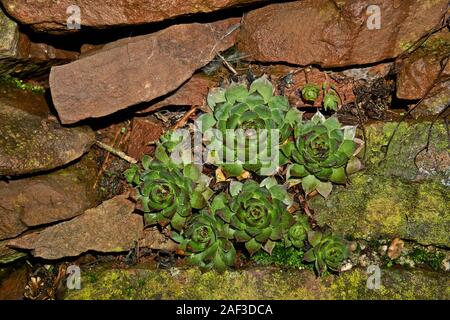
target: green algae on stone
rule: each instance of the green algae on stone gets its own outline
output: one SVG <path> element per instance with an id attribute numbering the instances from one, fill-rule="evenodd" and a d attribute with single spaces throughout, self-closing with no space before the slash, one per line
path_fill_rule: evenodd
<path id="1" fill-rule="evenodd" d="M 399 126 L 390 144 L 386 158 L 383 147 L 387 144 L 397 125 L 397 122 L 375 122 L 366 126 L 366 157 L 365 164 L 369 173 L 386 176 L 398 177 L 404 180 L 411 181 L 427 178 L 434 178 L 437 180 L 450 179 L 450 164 L 449 145 L 446 127 L 442 120 L 435 123 L 431 132 L 431 137 L 428 152 L 423 151 L 417 156 L 416 160 L 417 168 L 414 162 L 416 155 L 427 145 L 428 134 L 431 122 L 412 123 L 402 122 Z"/>
<path id="2" fill-rule="evenodd" d="M 448 288 L 450 284 L 450 276 L 444 273 L 385 269 L 381 270 L 381 286 L 379 290 L 366 288 L 369 275 L 363 270 L 356 269 L 337 276 L 315 277 L 313 272 L 308 270 L 284 270 L 266 267 L 234 271 L 227 271 L 222 274 L 212 271 L 202 273 L 196 268 L 184 269 L 156 270 L 143 269 L 81 270 L 82 286 L 81 290 L 68 291 L 65 299 L 196 299 L 200 300 L 207 299 L 215 300 L 220 299 L 242 300 L 247 299 L 276 299 L 297 300 L 320 299 L 450 299 Z"/>
<path id="3" fill-rule="evenodd" d="M 426 182 L 406 183 L 398 179 L 361 173 L 352 177 L 352 183 L 347 187 L 338 187 L 327 200 L 320 197 L 315 197 L 310 200 L 310 206 L 314 209 L 318 223 L 322 225 L 328 225 L 335 232 L 356 238 L 369 240 L 383 238 L 398 238 L 413 240 L 425 245 L 432 244 L 450 247 L 450 202 L 448 188 L 439 182 Z"/>

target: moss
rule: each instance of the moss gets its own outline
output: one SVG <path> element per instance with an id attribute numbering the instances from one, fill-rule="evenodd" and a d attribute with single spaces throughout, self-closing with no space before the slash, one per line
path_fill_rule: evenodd
<path id="1" fill-rule="evenodd" d="M 332 299 L 449 299 L 449 293 L 446 287 L 450 279 L 448 274 L 421 271 L 389 270 L 382 270 L 380 290 L 369 290 L 366 285 L 368 276 L 363 270 L 353 270 L 338 276 L 331 276 L 316 278 L 310 270 L 283 270 L 275 268 L 254 268 L 246 270 L 230 271 L 220 274 L 213 272 L 202 273 L 197 269 L 192 269 L 150 270 L 146 269 L 82 271 L 82 290 L 69 291 L 65 299 L 214 299 Z M 92 279 L 91 273 L 97 274 L 95 284 L 84 279 Z"/>
<path id="2" fill-rule="evenodd" d="M 441 269 L 442 264 L 445 258 L 445 254 L 443 252 L 439 251 L 430 252 L 430 251 L 425 249 L 425 248 L 416 247 L 410 254 L 410 256 L 416 265 L 423 265 L 428 266 L 435 270 L 437 270 Z"/>
<path id="3" fill-rule="evenodd" d="M 398 179 L 361 173 L 353 177 L 351 186 L 345 187 L 337 187 L 326 201 L 320 197 L 316 197 L 310 200 L 310 206 L 314 209 L 318 223 L 322 225 L 328 225 L 336 232 L 355 238 L 368 240 L 382 238 L 392 238 L 396 237 L 413 240 L 425 245 L 432 244 L 450 246 L 450 239 L 448 231 L 450 227 L 450 202 L 447 188 L 439 182 L 405 183 Z"/>
<path id="4" fill-rule="evenodd" d="M 41 86 L 37 85 L 33 85 L 25 83 L 21 80 L 16 78 L 9 75 L 4 75 L 0 77 L 0 82 L 3 82 L 8 84 L 25 91 L 30 91 L 36 93 L 42 94 L 45 92 L 45 88 Z"/>
<path id="5" fill-rule="evenodd" d="M 285 248 L 281 243 L 277 243 L 271 255 L 265 252 L 261 251 L 255 254 L 251 259 L 260 265 L 265 266 L 273 265 L 277 266 L 294 268 L 299 269 L 304 269 L 313 270 L 313 264 L 310 264 L 303 262 L 304 251 L 297 249 L 293 247 Z"/>

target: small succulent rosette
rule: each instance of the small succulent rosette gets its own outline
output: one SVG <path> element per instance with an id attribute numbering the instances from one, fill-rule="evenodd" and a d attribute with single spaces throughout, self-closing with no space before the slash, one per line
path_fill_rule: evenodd
<path id="1" fill-rule="evenodd" d="M 306 121 L 298 125 L 294 130 L 294 140 L 289 142 L 282 146 L 281 150 L 286 157 L 290 159 L 291 164 L 287 168 L 286 178 L 290 181 L 291 185 L 300 182 L 306 194 L 308 194 L 315 190 L 327 199 L 333 188 L 332 183 L 339 184 L 346 184 L 348 176 L 362 168 L 361 162 L 356 156 L 360 151 L 364 143 L 355 137 L 356 133 L 356 126 L 347 126 L 343 127 L 335 117 L 331 117 L 327 119 L 318 111 L 310 121 Z"/>
<path id="2" fill-rule="evenodd" d="M 249 180 L 243 183 L 237 182 L 233 182 L 230 186 L 230 195 L 223 193 L 215 198 L 212 205 L 216 214 L 222 218 L 225 222 L 230 224 L 236 241 L 245 243 L 246 250 L 252 255 L 262 248 L 270 254 L 275 246 L 275 241 L 281 240 L 294 222 L 292 215 L 287 210 L 288 206 L 292 203 L 292 200 L 283 186 L 277 184 L 274 178 L 269 177 L 260 184 Z"/>
<path id="3" fill-rule="evenodd" d="M 319 275 L 326 271 L 326 270 L 339 271 L 340 267 L 345 259 L 349 256 L 349 251 L 348 246 L 344 241 L 344 240 L 330 233 L 323 233 L 316 231 L 310 231 L 308 234 L 308 241 L 312 248 L 304 254 L 304 260 L 308 262 L 314 262 L 315 267 Z"/>
<path id="4" fill-rule="evenodd" d="M 233 83 L 227 88 L 213 88 L 208 95 L 208 104 L 214 112 L 204 114 L 199 117 L 197 126 L 204 135 L 204 141 L 208 151 L 207 161 L 222 168 L 228 177 L 236 177 L 240 175 L 246 170 L 262 175 L 273 175 L 285 161 L 279 151 L 279 145 L 288 139 L 294 126 L 301 120 L 301 114 L 296 108 L 291 108 L 286 97 L 273 95 L 274 87 L 265 75 L 251 83 L 249 90 L 245 84 Z"/>
<path id="5" fill-rule="evenodd" d="M 189 221 L 185 229 L 180 233 L 172 232 L 172 239 L 180 243 L 179 250 L 183 251 L 188 257 L 188 262 L 199 267 L 203 271 L 214 269 L 221 272 L 234 265 L 236 258 L 236 251 L 231 240 L 233 236 L 232 232 L 227 224 L 221 219 L 207 210 L 203 210 L 202 212 L 192 217 Z"/>
<path id="6" fill-rule="evenodd" d="M 308 217 L 297 212 L 294 216 L 295 222 L 289 229 L 287 233 L 286 233 L 284 237 L 284 241 L 285 247 L 290 247 L 292 246 L 298 249 L 302 249 L 305 247 L 305 243 L 307 239 L 308 233 L 311 229 L 308 221 Z"/>
<path id="7" fill-rule="evenodd" d="M 180 231 L 185 225 L 187 220 L 192 214 L 192 209 L 201 209 L 205 207 L 213 192 L 208 186 L 211 179 L 204 175 L 196 165 L 192 164 L 182 166 L 182 169 L 177 165 L 171 162 L 164 163 L 157 160 L 151 160 L 147 155 L 142 160 L 143 169 L 141 172 L 136 165 L 125 172 L 128 181 L 137 186 L 138 201 L 140 202 L 144 213 L 145 220 L 147 225 L 158 224 L 165 226 L 169 225 L 174 229 Z"/>

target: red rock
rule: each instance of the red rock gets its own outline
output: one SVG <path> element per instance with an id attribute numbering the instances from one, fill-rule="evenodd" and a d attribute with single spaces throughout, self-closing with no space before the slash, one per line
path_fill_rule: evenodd
<path id="1" fill-rule="evenodd" d="M 154 150 L 154 142 L 158 141 L 160 137 L 163 133 L 163 129 L 162 124 L 150 119 L 142 118 L 134 118 L 133 120 L 131 132 L 129 139 L 127 150 L 127 154 L 135 159 L 140 160 L 146 154 L 151 154 Z"/>
<path id="2" fill-rule="evenodd" d="M 90 149 L 95 140 L 94 132 L 86 126 L 74 128 L 62 127 L 55 118 L 48 117 L 47 111 L 48 107 L 43 96 L 27 92 L 6 86 L 0 86 L 0 175 L 20 175 L 45 171 L 60 167 L 79 158 Z"/>
<path id="3" fill-rule="evenodd" d="M 264 0 L 184 0 L 91 0 L 60 0 L 56 1 L 50 0 L 0 0 L 10 15 L 23 24 L 30 25 L 37 31 L 54 32 L 62 33 L 72 31 L 67 29 L 67 20 L 70 15 L 66 13 L 68 6 L 77 4 L 80 8 L 81 27 L 102 28 L 100 29 L 111 27 L 137 25 L 160 21 L 178 16 L 199 13 L 213 12 L 217 10 L 255 2 L 263 2 Z"/>
<path id="4" fill-rule="evenodd" d="M 138 113 L 146 113 L 154 111 L 162 108 L 168 106 L 200 106 L 204 104 L 206 100 L 206 97 L 210 88 L 215 87 L 216 85 L 215 81 L 206 77 L 199 74 L 195 75 L 180 87 L 172 94 L 168 97 L 163 100 L 137 112 Z"/>
<path id="5" fill-rule="evenodd" d="M 155 227 L 151 228 L 145 228 L 143 237 L 140 241 L 139 246 L 142 248 L 147 248 L 155 250 L 159 250 L 176 251 L 178 247 L 178 244 L 163 234 Z"/>
<path id="6" fill-rule="evenodd" d="M 98 207 L 85 211 L 85 213 L 69 221 L 60 223 L 38 232 L 31 233 L 9 241 L 8 246 L 15 248 L 32 250 L 31 252 L 33 256 L 50 260 L 59 259 L 65 257 L 77 256 L 87 251 L 91 250 L 99 252 L 119 252 L 126 251 L 134 247 L 143 234 L 143 217 L 133 213 L 135 206 L 126 196 L 121 195 L 104 202 Z"/>
<path id="7" fill-rule="evenodd" d="M 402 0 L 393 5 L 392 1 L 370 0 L 344 0 L 339 2 L 326 0 L 306 0 L 271 5 L 252 11 L 244 17 L 239 38 L 238 48 L 254 60 L 266 62 L 285 62 L 301 65 L 319 65 L 323 67 L 340 67 L 374 63 L 397 57 L 413 43 L 428 31 L 439 23 L 447 9 L 448 1 L 444 0 L 423 1 L 419 0 Z M 381 12 L 381 28 L 370 30 L 367 26 L 368 16 L 366 12 L 369 5 L 379 5 Z"/>
<path id="8" fill-rule="evenodd" d="M 52 65 L 56 65 L 69 62 L 78 58 L 79 53 L 74 51 L 59 49 L 45 43 L 38 43 L 34 42 L 25 34 L 19 31 L 19 26 L 13 21 L 8 18 L 0 9 L 0 75 L 7 74 L 18 75 L 22 77 L 32 77 L 41 75 L 48 71 Z"/>
<path id="9" fill-rule="evenodd" d="M 401 99 L 406 99 L 410 100 L 421 99 L 436 79 L 441 68 L 440 61 L 450 55 L 450 35 L 447 31 L 431 37 L 423 46 L 414 52 L 400 63 L 397 81 L 397 97 Z M 441 75 L 441 80 L 450 79 L 450 62 L 448 62 Z"/>
<path id="10" fill-rule="evenodd" d="M 99 52 L 69 64 L 52 68 L 50 76 L 50 85 L 54 104 L 62 123 L 72 123 L 88 118 L 95 118 L 104 116 L 138 103 L 147 102 L 171 92 L 191 77 L 195 71 L 213 59 L 217 52 L 222 51 L 232 46 L 235 40 L 234 33 L 230 35 L 230 28 L 239 23 L 239 19 L 234 18 L 208 24 L 195 24 L 176 25 L 155 33 L 133 38 L 123 39 L 107 45 Z"/>
<path id="11" fill-rule="evenodd" d="M 84 212 L 84 210 L 96 205 L 96 196 L 93 190 L 93 180 L 96 175 L 95 161 L 86 157 L 82 161 L 71 167 L 49 174 L 16 180 L 12 180 L 8 182 L 0 181 L 0 240 L 17 236 L 31 227 L 48 224 L 57 221 L 70 219 Z"/>

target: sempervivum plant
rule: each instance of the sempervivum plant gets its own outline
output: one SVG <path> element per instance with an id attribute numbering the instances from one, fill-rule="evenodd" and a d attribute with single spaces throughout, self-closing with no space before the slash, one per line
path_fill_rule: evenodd
<path id="1" fill-rule="evenodd" d="M 188 257 L 189 263 L 199 266 L 201 270 L 208 270 L 214 268 L 220 272 L 225 271 L 228 267 L 233 266 L 236 258 L 236 251 L 230 239 L 233 237 L 229 225 L 225 224 L 223 220 L 203 209 L 203 211 L 191 219 L 182 234 L 173 234 L 172 238 L 180 243 L 179 249 L 183 251 Z"/>
<path id="2" fill-rule="evenodd" d="M 202 115 L 199 119 L 201 130 L 205 133 L 207 146 L 213 155 L 208 160 L 214 164 L 220 165 L 225 173 L 229 176 L 239 176 L 246 170 L 252 171 L 262 175 L 271 175 L 275 173 L 281 161 L 278 145 L 289 138 L 292 127 L 301 120 L 301 113 L 295 109 L 290 107 L 286 97 L 273 95 L 274 89 L 268 78 L 264 76 L 252 82 L 249 89 L 243 84 L 234 83 L 227 88 L 216 88 L 210 91 L 208 98 L 208 104 L 214 112 Z M 272 130 L 276 130 L 278 136 L 274 135 Z M 231 132 L 235 136 L 229 136 Z"/>
<path id="3" fill-rule="evenodd" d="M 321 274 L 328 269 L 335 271 L 339 271 L 339 268 L 344 260 L 348 257 L 349 254 L 348 247 L 342 239 L 329 233 L 323 233 L 315 231 L 310 231 L 308 234 L 308 241 L 312 247 L 310 250 L 305 253 L 304 260 L 308 262 L 314 262 L 317 272 Z"/>
<path id="4" fill-rule="evenodd" d="M 143 160 L 143 171 L 140 173 L 138 168 L 134 167 L 128 170 L 125 174 L 129 182 L 134 183 L 137 187 L 138 198 L 145 213 L 144 217 L 147 224 L 158 224 L 165 226 L 169 224 L 176 230 L 180 231 L 185 226 L 186 220 L 192 215 L 192 209 L 203 209 L 207 204 L 207 200 L 211 193 L 207 185 L 208 179 L 206 179 L 195 165 L 185 165 L 182 170 L 172 162 L 165 163 L 155 160 L 151 160 L 146 156 Z"/>
<path id="5" fill-rule="evenodd" d="M 284 145 L 282 149 L 285 155 L 290 158 L 292 163 L 288 168 L 288 178 L 292 176 L 300 178 L 304 190 L 307 194 L 315 190 L 326 198 L 332 190 L 332 183 L 343 184 L 347 183 L 347 174 L 350 174 L 358 170 L 360 166 L 356 165 L 352 160 L 348 166 L 350 160 L 354 159 L 358 161 L 355 155 L 358 149 L 358 141 L 355 137 L 355 127 L 341 127 L 339 122 L 334 116 L 327 119 L 318 111 L 310 121 L 305 122 L 297 126 L 294 131 L 294 140 Z"/>
<path id="6" fill-rule="evenodd" d="M 233 197 L 230 202 L 228 197 L 224 194 L 217 196 L 212 206 L 215 211 L 225 222 L 229 223 L 234 231 L 234 238 L 239 242 L 244 242 L 247 250 L 252 255 L 262 248 L 269 253 L 271 253 L 275 245 L 274 241 L 282 239 L 285 233 L 293 223 L 293 219 L 291 215 L 287 210 L 287 205 L 282 201 L 286 201 L 287 194 L 281 185 L 272 185 L 272 183 L 266 183 L 263 187 L 254 181 L 247 181 L 243 184 L 236 182 L 230 189 L 230 193 Z"/>
<path id="7" fill-rule="evenodd" d="M 299 214 L 294 216 L 296 222 L 289 229 L 287 233 L 284 238 L 285 247 L 293 246 L 299 249 L 304 248 L 308 233 L 311 229 L 309 225 L 307 216 L 303 216 Z"/>

